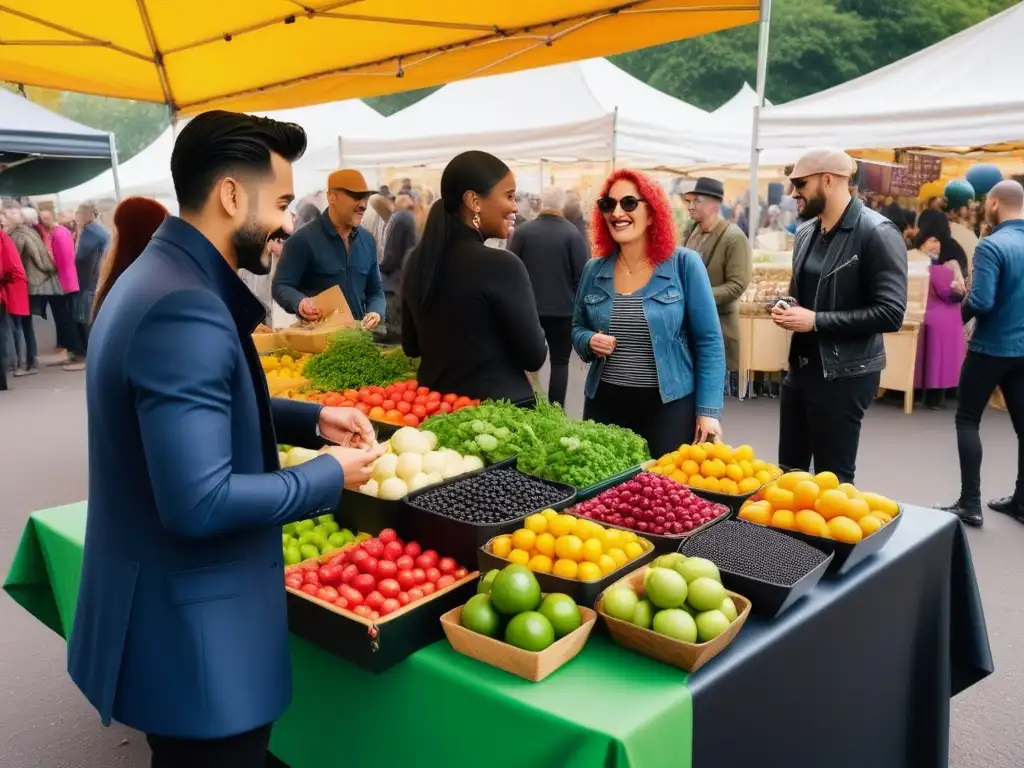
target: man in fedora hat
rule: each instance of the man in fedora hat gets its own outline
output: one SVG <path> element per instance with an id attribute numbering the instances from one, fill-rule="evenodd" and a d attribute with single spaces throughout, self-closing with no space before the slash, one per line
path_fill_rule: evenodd
<path id="1" fill-rule="evenodd" d="M 707 269 L 718 311 L 726 349 L 727 369 L 736 372 L 739 367 L 739 303 L 750 282 L 752 267 L 752 252 L 748 238 L 741 229 L 721 216 L 721 208 L 724 196 L 724 184 L 719 180 L 703 177 L 698 179 L 694 188 L 682 196 L 692 223 L 683 234 L 684 246 L 699 253 Z"/>
<path id="2" fill-rule="evenodd" d="M 779 463 L 787 468 L 834 472 L 842 482 L 853 482 L 863 415 L 876 397 L 885 360 L 883 334 L 899 331 L 903 323 L 908 295 L 907 250 L 897 225 L 850 194 L 849 180 L 856 172 L 856 161 L 840 149 L 818 148 L 805 152 L 788 176 L 799 214 L 807 222 L 797 230 L 793 254 L 793 272 L 789 294 L 797 303 L 779 302 L 772 311 L 773 322 L 792 333 L 788 372 L 781 388 L 780 407 Z"/>
<path id="3" fill-rule="evenodd" d="M 273 280 L 272 293 L 274 299 L 287 311 L 311 322 L 320 319 L 321 313 L 312 298 L 335 285 L 340 288 L 354 318 L 361 321 L 363 329 L 370 330 L 378 326 L 384 318 L 386 303 L 379 269 L 377 246 L 373 235 L 360 225 L 367 208 L 367 202 L 377 191 L 368 187 L 362 174 L 357 170 L 343 169 L 329 174 L 327 191 L 328 205 L 318 220 L 297 230 L 286 242 Z"/>

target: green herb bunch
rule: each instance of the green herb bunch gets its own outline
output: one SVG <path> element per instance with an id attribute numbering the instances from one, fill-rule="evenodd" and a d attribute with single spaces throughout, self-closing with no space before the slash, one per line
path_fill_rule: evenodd
<path id="1" fill-rule="evenodd" d="M 338 332 L 330 341 L 326 350 L 310 359 L 303 369 L 303 374 L 314 388 L 323 391 L 339 391 L 367 386 L 382 386 L 415 376 L 416 362 L 407 356 L 399 349 L 385 349 L 374 343 L 372 334 L 364 331 L 347 329 Z"/>

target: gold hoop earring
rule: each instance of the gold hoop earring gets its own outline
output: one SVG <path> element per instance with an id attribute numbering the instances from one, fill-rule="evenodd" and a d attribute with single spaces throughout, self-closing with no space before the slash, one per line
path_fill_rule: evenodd
<path id="1" fill-rule="evenodd" d="M 479 231 L 481 224 L 480 212 L 476 211 L 473 218 L 472 222 L 475 229 Z"/>

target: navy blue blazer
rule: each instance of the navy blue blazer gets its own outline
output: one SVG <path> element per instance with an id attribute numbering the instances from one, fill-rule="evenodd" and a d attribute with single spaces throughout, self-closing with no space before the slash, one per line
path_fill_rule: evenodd
<path id="1" fill-rule="evenodd" d="M 277 442 L 318 448 L 318 406 L 270 399 L 250 336 L 265 310 L 213 246 L 198 230 L 177 217 L 167 218 L 137 261 L 118 277 L 91 331 L 86 389 L 89 448 L 89 500 L 83 571 L 68 655 L 69 674 L 107 723 L 113 719 L 144 732 L 190 739 L 222 738 L 273 722 L 290 704 L 291 686 L 280 525 L 336 508 L 343 483 L 343 471 L 334 459 L 325 455 L 293 469 L 279 470 Z"/>

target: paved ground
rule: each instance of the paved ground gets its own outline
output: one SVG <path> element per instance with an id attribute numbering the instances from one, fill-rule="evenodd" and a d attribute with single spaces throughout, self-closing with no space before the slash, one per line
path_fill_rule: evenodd
<path id="1" fill-rule="evenodd" d="M 145 768 L 149 754 L 140 735 L 117 726 L 106 730 L 65 674 L 65 644 L 6 597 L 0 594 L 0 758 L 2 768 Z M 997 673 L 953 701 L 951 766 L 958 768 L 1017 768 L 1024 763 L 1024 732 L 1019 727 L 1019 715 L 1024 709 L 1024 663 L 1019 656 L 1024 649 L 1024 557 L 1024 526 L 992 514 L 983 530 L 969 533 L 997 666 Z M 31 511 L 86 498 L 86 454 L 83 376 L 52 369 L 39 376 L 15 380 L 13 392 L 0 393 L 0 582 L 5 575 L 27 516 Z M 955 498 L 958 488 L 952 412 L 921 411 L 905 417 L 897 406 L 877 404 L 869 414 L 861 444 L 859 484 L 897 498 L 926 505 Z M 1016 445 L 1007 415 L 989 410 L 983 428 L 985 450 L 984 489 L 988 495 L 1002 495 L 1011 489 L 1016 461 Z M 727 440 L 752 443 L 760 456 L 776 455 L 777 401 L 763 400 L 727 405 Z M 580 412 L 581 371 L 574 370 L 570 411 Z M 40 339 L 44 349 L 52 345 L 52 339 Z"/>

